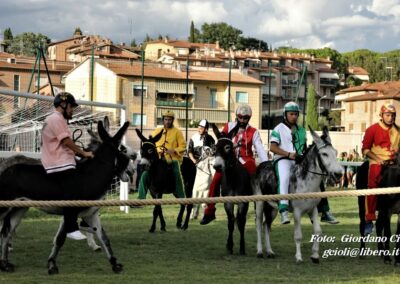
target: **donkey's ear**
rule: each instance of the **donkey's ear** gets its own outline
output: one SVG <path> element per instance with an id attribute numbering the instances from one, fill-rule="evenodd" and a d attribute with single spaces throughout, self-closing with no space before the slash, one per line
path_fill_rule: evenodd
<path id="1" fill-rule="evenodd" d="M 313 140 L 316 144 L 321 141 L 321 139 L 316 132 L 312 129 L 310 125 L 308 125 L 308 127 L 312 136 Z"/>
<path id="2" fill-rule="evenodd" d="M 135 130 L 139 138 L 142 142 L 144 142 L 148 141 L 148 140 L 142 133 L 139 129 L 135 128 Z"/>
<path id="3" fill-rule="evenodd" d="M 105 129 L 103 125 L 103 122 L 102 121 L 98 121 L 98 133 L 102 141 L 106 141 L 110 139 L 111 138 L 107 131 Z"/>
<path id="4" fill-rule="evenodd" d="M 125 134 L 129 126 L 130 122 L 128 121 L 126 121 L 123 125 L 113 137 L 113 139 L 116 143 L 117 141 L 117 145 L 120 145 L 121 142 L 123 137 Z"/>
<path id="5" fill-rule="evenodd" d="M 331 143 L 331 140 L 329 135 L 329 131 L 326 125 L 325 127 L 324 125 L 323 129 L 323 133 L 321 137 L 321 139 L 322 139 L 327 142 L 330 143 Z"/>
<path id="6" fill-rule="evenodd" d="M 151 137 L 149 140 L 154 143 L 156 143 L 162 136 L 164 132 L 163 128 L 158 134 L 153 137 L 149 136 Z"/>
<path id="7" fill-rule="evenodd" d="M 108 116 L 105 116 L 103 120 L 104 127 L 107 132 L 111 131 L 110 130 L 110 122 Z"/>
<path id="8" fill-rule="evenodd" d="M 219 139 L 221 136 L 221 134 L 218 128 L 215 123 L 211 123 L 211 124 L 213 131 L 213 132 L 217 139 Z"/>
<path id="9" fill-rule="evenodd" d="M 235 127 L 228 133 L 227 137 L 230 139 L 231 139 L 238 133 L 239 127 L 240 126 L 239 123 L 236 123 Z"/>

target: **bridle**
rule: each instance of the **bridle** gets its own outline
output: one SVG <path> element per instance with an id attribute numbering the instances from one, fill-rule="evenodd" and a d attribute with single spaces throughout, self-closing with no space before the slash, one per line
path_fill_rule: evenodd
<path id="1" fill-rule="evenodd" d="M 328 146 L 332 146 L 332 144 L 328 142 L 326 142 L 322 145 L 317 147 L 315 143 L 314 145 L 315 145 L 318 161 L 319 166 L 321 170 L 321 173 L 312 171 L 307 169 L 306 172 L 308 172 L 316 175 L 325 176 L 329 176 L 329 174 L 321 159 L 319 152 L 322 148 L 324 148 Z"/>

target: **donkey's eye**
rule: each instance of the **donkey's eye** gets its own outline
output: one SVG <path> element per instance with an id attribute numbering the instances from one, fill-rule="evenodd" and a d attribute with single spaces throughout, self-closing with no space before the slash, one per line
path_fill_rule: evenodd
<path id="1" fill-rule="evenodd" d="M 225 145 L 224 147 L 224 151 L 227 152 L 229 152 L 231 150 L 231 146 L 229 145 Z"/>
<path id="2" fill-rule="evenodd" d="M 328 154 L 326 153 L 322 153 L 322 156 L 327 157 L 328 157 Z"/>
<path id="3" fill-rule="evenodd" d="M 148 154 L 152 154 L 154 152 L 153 149 L 149 149 L 148 152 Z"/>

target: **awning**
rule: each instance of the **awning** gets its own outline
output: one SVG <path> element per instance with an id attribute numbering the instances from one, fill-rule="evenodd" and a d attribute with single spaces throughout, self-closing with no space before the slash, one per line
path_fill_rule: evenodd
<path id="1" fill-rule="evenodd" d="M 339 77 L 337 73 L 330 73 L 322 72 L 318 75 L 320 75 L 320 78 L 335 79 L 339 79 Z"/>

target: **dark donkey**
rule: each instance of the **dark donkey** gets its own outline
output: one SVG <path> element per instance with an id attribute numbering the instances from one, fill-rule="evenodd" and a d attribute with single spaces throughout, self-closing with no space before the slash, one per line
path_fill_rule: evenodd
<path id="1" fill-rule="evenodd" d="M 252 195 L 252 190 L 250 176 L 245 168 L 241 164 L 237 158 L 235 152 L 235 147 L 232 141 L 232 138 L 237 131 L 238 125 L 227 134 L 219 131 L 215 124 L 212 124 L 213 131 L 218 140 L 216 146 L 216 156 L 214 166 L 215 170 L 223 173 L 222 177 L 221 192 L 221 196 L 241 196 Z M 248 209 L 248 202 L 241 202 L 237 204 L 237 213 L 235 218 L 233 203 L 224 203 L 224 206 L 228 221 L 228 229 L 229 233 L 226 246 L 229 253 L 233 254 L 233 234 L 236 220 L 240 235 L 240 254 L 245 255 L 245 235 L 246 216 Z"/>
<path id="2" fill-rule="evenodd" d="M 129 161 L 126 155 L 119 150 L 121 140 L 129 125 L 127 121 L 112 138 L 104 128 L 102 122 L 98 122 L 98 132 L 103 142 L 95 152 L 95 157 L 77 166 L 76 184 L 67 192 L 63 191 L 60 185 L 63 181 L 59 181 L 49 178 L 42 166 L 37 164 L 24 164 L 18 163 L 6 168 L 1 174 L 0 179 L 0 200 L 97 200 L 103 198 L 116 173 L 117 167 L 127 166 Z M 14 271 L 14 265 L 8 261 L 8 244 L 12 235 L 28 208 L 0 208 L 1 238 L 1 252 L 0 269 L 4 271 L 10 272 Z M 56 264 L 56 258 L 66 239 L 66 231 L 62 223 L 54 239 L 54 245 L 48 260 L 48 271 L 50 275 L 58 272 L 58 268 Z M 122 266 L 113 255 L 109 240 L 103 229 L 95 231 L 106 253 L 114 272 L 122 272 Z M 90 227 L 95 227 L 99 225 L 87 220 Z M 83 212 L 89 208 L 81 208 Z"/>
<path id="3" fill-rule="evenodd" d="M 377 205 L 378 215 L 376 223 L 376 232 L 380 254 L 383 258 L 385 263 L 391 263 L 390 250 L 390 242 L 395 242 L 396 246 L 395 261 L 394 266 L 400 266 L 400 214 L 400 194 L 391 194 L 389 195 L 378 195 Z M 386 187 L 395 187 L 400 185 L 400 152 L 398 152 L 394 161 L 383 166 L 382 171 L 382 178 L 379 186 L 383 188 Z M 368 171 L 369 165 L 367 160 L 358 168 L 356 179 L 356 185 L 357 189 L 364 189 L 368 188 Z M 367 238 L 364 233 L 365 227 L 365 196 L 359 196 L 358 199 L 360 223 L 359 227 L 361 236 L 361 248 L 365 248 L 364 238 Z M 392 236 L 391 231 L 391 216 L 394 214 L 398 214 L 396 235 Z"/>
<path id="4" fill-rule="evenodd" d="M 164 159 L 160 159 L 157 150 L 155 143 L 161 138 L 163 131 L 162 131 L 154 137 L 145 138 L 140 130 L 136 129 L 137 134 L 143 143 L 141 150 L 141 159 L 140 163 L 145 167 L 148 172 L 147 187 L 153 199 L 161 199 L 164 194 L 169 194 L 173 193 L 176 198 L 175 191 L 175 177 L 171 167 Z M 181 171 L 185 189 L 185 194 L 188 198 L 192 197 L 193 188 L 196 172 L 196 168 L 192 161 L 188 158 L 184 157 L 181 167 Z M 153 222 L 148 232 L 154 232 L 156 227 L 156 223 L 158 216 L 160 219 L 161 231 L 166 231 L 166 223 L 163 214 L 161 205 L 155 205 L 153 212 Z M 182 224 L 182 219 L 185 208 L 185 205 L 181 205 L 176 224 L 177 227 L 185 230 L 187 229 L 193 204 L 187 205 L 187 211 L 184 223 Z"/>

